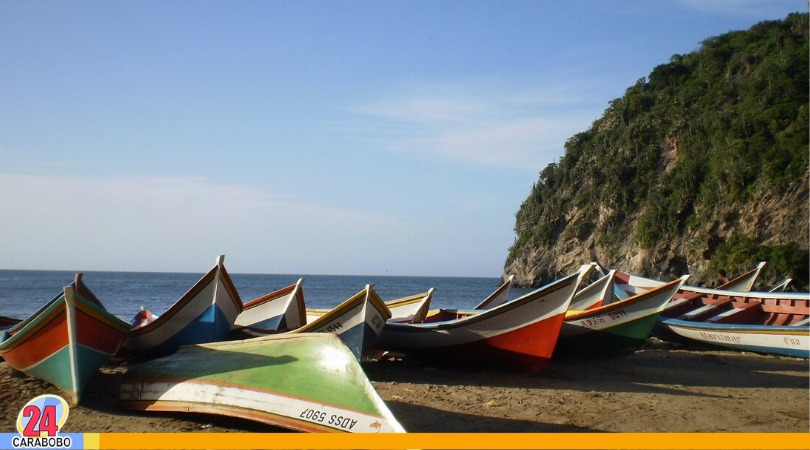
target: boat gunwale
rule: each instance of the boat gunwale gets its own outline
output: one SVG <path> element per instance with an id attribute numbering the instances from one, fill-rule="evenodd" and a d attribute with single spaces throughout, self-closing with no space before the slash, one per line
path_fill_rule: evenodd
<path id="1" fill-rule="evenodd" d="M 577 320 L 591 316 L 599 315 L 613 311 L 648 300 L 652 297 L 660 294 L 667 289 L 671 289 L 673 285 L 682 283 L 683 279 L 676 279 L 657 287 L 620 301 L 601 306 L 597 308 L 582 311 L 578 313 L 566 317 L 564 321 Z M 669 300 L 663 304 L 666 305 Z"/>
<path id="2" fill-rule="evenodd" d="M 196 378 L 192 379 L 154 376 L 153 377 L 133 375 L 132 378 L 126 377 L 122 380 L 122 383 L 144 384 L 151 383 L 173 383 L 178 384 L 185 383 L 226 387 L 242 389 L 268 394 L 275 395 L 290 399 L 328 406 L 359 414 L 381 419 L 385 419 L 385 416 L 373 414 L 346 407 L 337 405 L 331 402 L 316 401 L 311 399 L 288 394 L 282 392 L 259 388 L 253 386 Z"/>
<path id="3" fill-rule="evenodd" d="M 265 304 L 270 301 L 277 299 L 285 295 L 291 294 L 295 289 L 298 283 L 290 285 L 269 293 L 243 304 L 243 311 L 247 311 L 257 307 Z"/>
<path id="4" fill-rule="evenodd" d="M 662 324 L 701 331 L 701 330 L 712 331 L 725 331 L 737 333 L 772 334 L 806 335 L 810 334 L 810 326 L 806 325 L 790 326 L 792 325 L 771 325 L 749 324 L 726 324 L 710 323 L 702 321 L 690 321 L 663 317 L 659 319 Z"/>
<path id="5" fill-rule="evenodd" d="M 547 285 L 527 294 L 522 297 L 506 302 L 491 309 L 482 311 L 478 314 L 470 315 L 455 319 L 439 322 L 415 323 L 386 323 L 385 327 L 390 328 L 390 332 L 405 332 L 431 331 L 451 329 L 465 326 L 495 317 L 567 287 L 578 279 L 580 273 L 575 273 L 555 281 Z"/>

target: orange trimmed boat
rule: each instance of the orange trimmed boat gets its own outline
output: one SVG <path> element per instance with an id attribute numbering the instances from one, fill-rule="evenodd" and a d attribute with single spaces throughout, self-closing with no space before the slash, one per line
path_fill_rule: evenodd
<path id="1" fill-rule="evenodd" d="M 78 403 L 82 390 L 97 370 L 117 352 L 127 336 L 130 325 L 108 312 L 83 283 L 81 274 L 77 274 L 73 283 L 31 316 L 5 331 L 0 347 L 0 354 L 11 367 L 54 384 L 64 392 L 67 400 L 73 404 Z"/>
<path id="2" fill-rule="evenodd" d="M 386 323 L 375 347 L 381 350 L 404 352 L 409 356 L 433 362 L 481 365 L 521 372 L 537 372 L 546 365 L 554 350 L 567 309 L 582 275 L 582 270 L 534 291 L 522 297 L 481 312 L 463 312 L 455 310 L 441 310 L 419 323 Z"/>
<path id="3" fill-rule="evenodd" d="M 300 278 L 296 283 L 263 296 L 244 304 L 242 312 L 238 315 L 232 328 L 254 336 L 263 336 L 269 333 L 289 331 L 305 326 L 307 318 L 302 286 L 304 279 Z"/>
<path id="4" fill-rule="evenodd" d="M 514 279 L 514 275 L 510 275 L 507 279 L 500 287 L 484 300 L 472 309 L 479 310 L 490 309 L 500 305 L 509 301 L 509 297 L 512 285 Z"/>

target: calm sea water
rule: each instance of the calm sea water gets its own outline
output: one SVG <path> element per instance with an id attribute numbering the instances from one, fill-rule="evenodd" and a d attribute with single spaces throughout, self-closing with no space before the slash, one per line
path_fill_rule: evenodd
<path id="1" fill-rule="evenodd" d="M 431 305 L 435 308 L 471 308 L 492 293 L 501 284 L 498 278 L 366 276 L 286 275 L 230 274 L 241 298 L 245 302 L 294 283 L 300 278 L 304 278 L 303 290 L 307 307 L 318 308 L 332 308 L 363 289 L 367 283 L 375 283 L 375 290 L 385 301 L 427 291 L 431 287 L 436 288 Z M 161 314 L 185 293 L 204 273 L 181 273 L 100 272 L 84 272 L 83 281 L 105 306 L 111 312 L 127 321 L 133 317 L 141 306 L 157 314 Z M 66 271 L 34 271 L 0 270 L 0 315 L 9 317 L 24 318 L 61 292 L 62 288 L 73 281 L 74 273 Z M 515 298 L 529 291 L 521 289 L 513 289 L 510 297 Z"/>

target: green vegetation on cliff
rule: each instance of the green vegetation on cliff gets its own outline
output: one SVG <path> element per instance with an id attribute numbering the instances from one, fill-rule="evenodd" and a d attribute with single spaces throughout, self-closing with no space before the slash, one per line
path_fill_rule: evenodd
<path id="1" fill-rule="evenodd" d="M 732 32 L 705 40 L 697 52 L 672 56 L 669 63 L 657 66 L 646 79 L 642 78 L 621 98 L 615 99 L 591 128 L 570 138 L 565 145 L 565 153 L 558 163 L 548 165 L 516 215 L 516 240 L 509 253 L 507 266 L 531 248 L 550 248 L 562 237 L 596 234 L 598 244 L 605 249 L 618 248 L 618 243 L 632 240 L 641 248 L 654 248 L 671 239 L 692 233 L 731 205 L 742 205 L 764 192 L 782 192 L 804 179 L 808 170 L 808 79 L 808 14 L 790 14 L 785 20 L 762 22 L 745 31 Z M 770 257 L 768 270 L 780 270 L 807 285 L 807 232 L 802 241 L 761 248 L 754 236 L 744 236 L 738 229 L 735 239 L 722 239 L 700 253 L 714 268 L 722 263 L 730 271 L 752 266 L 758 255 Z M 573 216 L 571 211 L 590 211 Z"/>

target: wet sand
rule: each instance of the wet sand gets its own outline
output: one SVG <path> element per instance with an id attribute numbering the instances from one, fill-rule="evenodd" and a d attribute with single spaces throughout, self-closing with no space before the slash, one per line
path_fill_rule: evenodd
<path id="1" fill-rule="evenodd" d="M 625 358 L 601 360 L 553 360 L 541 373 L 529 375 L 482 369 L 433 368 L 398 358 L 362 363 L 365 371 L 398 420 L 410 432 L 809 432 L 810 386 L 807 360 L 802 359 L 666 345 L 653 345 Z M 106 366 L 90 383 L 79 407 L 72 408 L 64 432 L 270 432 L 285 430 L 244 420 L 197 414 L 129 412 L 117 409 L 118 385 L 127 365 L 119 363 Z M 3 362 L 0 366 L 0 432 L 14 432 L 14 424 L 21 407 L 35 395 L 59 392 L 46 382 L 20 374 Z"/>

